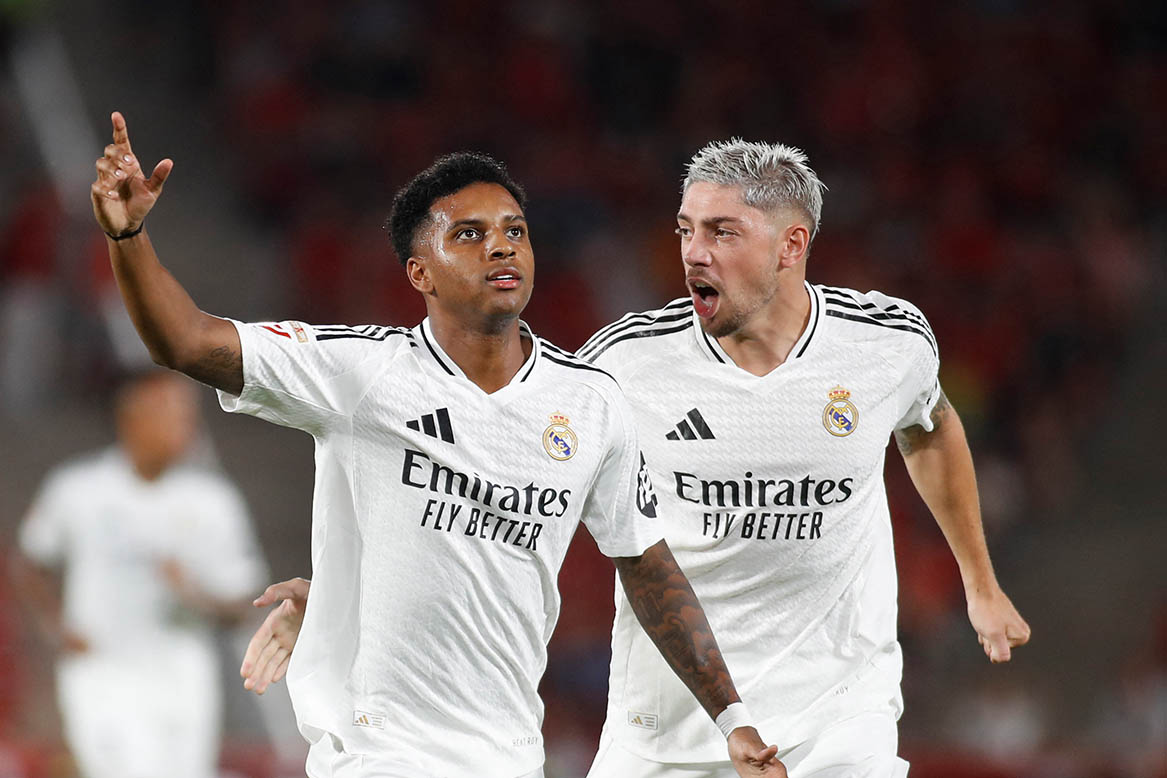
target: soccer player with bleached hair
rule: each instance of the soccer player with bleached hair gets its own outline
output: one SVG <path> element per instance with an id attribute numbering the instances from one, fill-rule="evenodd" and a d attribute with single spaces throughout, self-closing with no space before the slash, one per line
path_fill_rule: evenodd
<path id="1" fill-rule="evenodd" d="M 689 295 L 654 311 L 630 314 L 595 334 L 577 355 L 617 376 L 631 407 L 659 497 L 664 536 L 703 604 L 727 660 L 741 682 L 741 693 L 792 778 L 900 778 L 909 767 L 897 754 L 902 658 L 896 634 L 897 594 L 891 527 L 883 478 L 885 444 L 893 435 L 915 485 L 947 539 L 962 574 L 971 624 L 991 662 L 1010 661 L 1012 648 L 1028 642 L 1030 630 L 996 580 L 985 544 L 972 459 L 960 419 L 940 388 L 938 346 L 927 320 L 913 304 L 887 295 L 807 283 L 806 262 L 820 222 L 824 188 L 803 152 L 788 145 L 732 141 L 709 144 L 692 158 L 685 178 L 677 229 Z M 618 587 L 607 719 L 589 778 L 729 778 L 734 768 L 720 752 L 720 736 L 636 625 L 635 604 Z M 295 644 L 296 617 L 307 596 L 307 581 L 272 586 L 262 603 L 285 598 L 254 638 L 248 657 Z M 263 687 L 276 675 L 264 662 L 244 665 L 246 673 Z"/>
<path id="2" fill-rule="evenodd" d="M 312 434 L 317 449 L 312 551 L 314 583 L 288 680 L 301 731 L 312 743 L 306 772 L 313 778 L 401 778 L 419 776 L 542 776 L 541 702 L 536 691 L 559 606 L 556 575 L 579 521 L 586 523 L 601 550 L 613 559 L 631 607 L 663 657 L 705 710 L 738 774 L 745 776 L 786 776 L 751 724 L 697 599 L 663 539 L 653 490 L 628 406 L 612 376 L 536 337 L 519 317 L 531 294 L 535 267 L 521 189 L 493 158 L 463 153 L 441 158 L 397 193 L 390 218 L 391 235 L 410 282 L 425 299 L 428 316 L 414 328 L 315 326 L 296 321 L 243 323 L 204 314 L 160 263 L 143 226 L 174 164 L 164 159 L 147 179 L 134 156 L 123 116 L 113 113 L 113 141 L 99 160 L 91 199 L 127 310 L 155 360 L 216 388 L 225 410 L 247 413 Z M 263 658 L 279 669 L 287 657 L 275 648 Z"/>
<path id="3" fill-rule="evenodd" d="M 690 160 L 676 226 L 689 296 L 647 313 L 631 314 L 599 331 L 577 354 L 617 376 L 631 404 L 660 499 L 666 539 L 701 600 L 762 732 L 780 746 L 779 757 L 794 778 L 888 778 L 907 774 L 907 764 L 896 755 L 902 660 L 896 633 L 896 582 L 891 527 L 883 478 L 885 444 L 893 434 L 914 484 L 946 536 L 962 575 L 971 623 L 990 660 L 1004 663 L 1031 632 L 995 578 L 984 539 L 972 459 L 961 423 L 938 382 L 939 352 L 931 327 L 916 306 L 888 295 L 807 283 L 805 266 L 820 223 L 824 186 L 796 147 L 736 140 L 708 144 Z M 617 593 L 608 717 L 591 778 L 670 778 L 683 775 L 727 776 L 733 771 L 714 747 L 711 729 L 636 631 L 628 599 Z M 653 714 L 655 728 L 632 724 L 634 711 Z"/>

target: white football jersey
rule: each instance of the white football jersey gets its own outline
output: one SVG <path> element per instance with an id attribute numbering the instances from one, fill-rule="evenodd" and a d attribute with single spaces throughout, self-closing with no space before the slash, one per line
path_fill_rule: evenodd
<path id="1" fill-rule="evenodd" d="M 601 330 L 577 353 L 616 375 L 631 405 L 657 494 L 664 535 L 701 601 L 738 688 L 765 740 L 787 749 L 834 721 L 865 709 L 900 710 L 901 653 L 896 638 L 896 584 L 890 522 L 883 479 L 884 453 L 893 430 L 917 424 L 931 430 L 930 413 L 939 396 L 937 347 L 930 327 L 915 306 L 885 295 L 806 284 L 811 303 L 808 325 L 785 362 L 763 377 L 737 367 L 715 340 L 704 333 L 688 297 L 647 313 L 631 314 Z M 607 730 L 632 753 L 661 762 L 706 762 L 726 759 L 724 737 L 648 640 L 617 585 Z"/>
<path id="2" fill-rule="evenodd" d="M 210 627 L 199 615 L 183 608 L 161 573 L 162 564 L 173 559 L 199 588 L 223 600 L 255 597 L 267 574 L 253 537 L 244 502 L 236 489 L 223 476 L 197 468 L 176 465 L 151 482 L 140 478 L 119 448 L 111 448 L 58 467 L 46 478 L 20 530 L 19 542 L 22 552 L 43 565 L 63 567 L 63 622 L 88 641 L 93 654 L 136 664 L 175 647 L 210 646 Z"/>
<path id="3" fill-rule="evenodd" d="M 303 734 L 313 742 L 328 732 L 348 754 L 376 754 L 380 766 L 393 761 L 404 775 L 518 776 L 542 765 L 542 704 L 536 692 L 559 607 L 557 573 L 579 521 L 584 521 L 602 551 L 609 556 L 636 556 L 662 537 L 651 518 L 655 505 L 628 406 L 612 376 L 534 336 L 521 325 L 532 352 L 510 384 L 489 395 L 468 379 L 438 344 L 427 319 L 415 328 L 311 326 L 299 322 L 236 324 L 242 344 L 245 384 L 240 396 L 219 393 L 222 406 L 312 433 L 316 444 L 312 594 L 289 672 L 289 686 Z"/>

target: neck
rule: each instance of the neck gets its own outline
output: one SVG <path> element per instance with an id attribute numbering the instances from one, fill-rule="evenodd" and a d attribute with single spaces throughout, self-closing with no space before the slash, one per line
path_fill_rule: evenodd
<path id="1" fill-rule="evenodd" d="M 721 346 L 738 367 L 758 376 L 766 375 L 786 360 L 808 324 L 811 307 L 809 297 L 802 280 L 782 285 L 772 299 L 735 332 L 717 339 Z"/>
<path id="2" fill-rule="evenodd" d="M 130 463 L 135 473 L 143 480 L 148 482 L 152 482 L 156 480 L 168 469 L 169 463 L 161 462 L 145 458 L 137 459 L 130 455 Z"/>
<path id="3" fill-rule="evenodd" d="M 485 326 L 474 327 L 452 321 L 430 310 L 430 328 L 435 338 L 444 351 L 458 366 L 468 378 L 486 393 L 492 393 L 506 386 L 516 374 L 529 354 L 533 344 L 522 338 L 517 317 L 500 322 L 492 321 Z"/>

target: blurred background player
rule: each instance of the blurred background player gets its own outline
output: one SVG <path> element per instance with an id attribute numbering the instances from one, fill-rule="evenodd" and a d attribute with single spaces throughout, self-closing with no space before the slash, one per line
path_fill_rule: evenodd
<path id="1" fill-rule="evenodd" d="M 112 447 L 58 467 L 45 480 L 20 529 L 16 576 L 46 639 L 58 653 L 57 693 L 66 738 L 81 774 L 87 778 L 209 778 L 217 774 L 221 689 L 213 631 L 215 625 L 235 622 L 246 614 L 248 599 L 267 571 L 257 552 L 244 501 L 224 476 L 189 461 L 199 426 L 194 384 L 177 374 L 151 372 L 129 379 L 118 395 L 116 411 L 118 442 Z"/>

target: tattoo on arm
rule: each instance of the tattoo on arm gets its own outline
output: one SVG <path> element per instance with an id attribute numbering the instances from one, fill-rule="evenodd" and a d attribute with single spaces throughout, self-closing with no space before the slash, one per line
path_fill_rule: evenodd
<path id="1" fill-rule="evenodd" d="M 740 700 L 704 612 L 688 580 L 678 566 L 666 543 L 662 540 L 645 551 L 640 557 L 619 558 L 613 559 L 632 608 L 640 623 L 670 666 L 695 696 L 712 719 L 730 704 Z"/>
<path id="2" fill-rule="evenodd" d="M 215 348 L 196 362 L 187 372 L 189 376 L 201 382 L 236 395 L 240 393 L 243 387 L 243 369 L 241 353 L 226 344 Z"/>
<path id="3" fill-rule="evenodd" d="M 915 425 L 899 430 L 895 430 L 894 435 L 901 454 L 907 456 L 917 449 L 926 438 L 939 430 L 952 407 L 942 388 L 939 397 L 930 415 L 933 428 L 931 432 L 926 431 L 921 425 Z"/>

